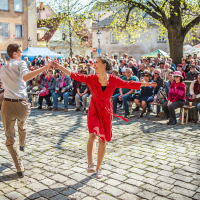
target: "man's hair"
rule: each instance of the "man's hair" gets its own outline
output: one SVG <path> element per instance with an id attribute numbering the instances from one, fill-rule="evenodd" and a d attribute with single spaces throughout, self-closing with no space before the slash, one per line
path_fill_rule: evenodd
<path id="1" fill-rule="evenodd" d="M 115 70 L 112 70 L 112 74 L 113 72 L 117 74 L 118 77 L 119 73 L 117 69 L 113 69 Z"/>
<path id="2" fill-rule="evenodd" d="M 193 56 L 197 56 L 196 52 Z"/>
<path id="3" fill-rule="evenodd" d="M 112 65 L 110 59 L 108 59 L 108 58 L 104 56 L 99 56 L 101 57 L 98 57 L 104 65 L 106 62 L 106 71 L 110 71 L 112 69 Z"/>
<path id="4" fill-rule="evenodd" d="M 191 68 L 196 68 L 196 66 L 195 65 L 191 65 Z"/>
<path id="5" fill-rule="evenodd" d="M 133 61 L 131 61 L 128 63 L 133 65 Z"/>
<path id="6" fill-rule="evenodd" d="M 7 48 L 7 53 L 10 58 L 13 58 L 13 53 L 18 51 L 18 49 L 22 46 L 16 43 L 13 44 L 9 44 Z"/>
<path id="7" fill-rule="evenodd" d="M 132 69 L 130 68 L 126 68 L 126 70 L 130 70 L 128 71 L 132 72 Z"/>
<path id="8" fill-rule="evenodd" d="M 146 64 L 145 63 L 141 63 L 141 65 L 143 65 L 146 69 Z"/>
<path id="9" fill-rule="evenodd" d="M 53 70 L 51 69 L 49 69 L 48 72 L 51 72 L 53 75 Z"/>
<path id="10" fill-rule="evenodd" d="M 155 74 L 155 71 L 158 71 L 160 75 L 161 71 L 160 69 L 155 69 L 154 72 Z"/>

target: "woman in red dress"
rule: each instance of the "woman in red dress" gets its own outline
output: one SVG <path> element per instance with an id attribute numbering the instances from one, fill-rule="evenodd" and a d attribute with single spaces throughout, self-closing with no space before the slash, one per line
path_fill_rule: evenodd
<path id="1" fill-rule="evenodd" d="M 151 86 L 155 87 L 156 83 L 154 82 L 142 83 L 134 81 L 125 81 L 115 76 L 106 74 L 108 70 L 109 72 L 112 68 L 111 62 L 105 57 L 98 57 L 94 65 L 96 75 L 85 75 L 72 72 L 68 69 L 61 66 L 55 63 L 55 67 L 58 68 L 73 79 L 78 81 L 87 84 L 92 95 L 92 96 L 88 112 L 87 120 L 89 132 L 90 134 L 87 146 L 88 166 L 88 172 L 91 173 L 95 172 L 93 160 L 94 156 L 97 136 L 99 137 L 99 141 L 98 158 L 96 169 L 96 174 L 97 178 L 102 178 L 103 174 L 101 170 L 101 166 L 106 150 L 106 142 L 111 141 L 112 135 L 112 121 L 113 115 L 122 119 L 128 121 L 122 117 L 112 113 L 112 108 L 113 110 L 112 104 L 111 97 L 116 88 L 125 88 L 138 90 L 142 86 Z"/>

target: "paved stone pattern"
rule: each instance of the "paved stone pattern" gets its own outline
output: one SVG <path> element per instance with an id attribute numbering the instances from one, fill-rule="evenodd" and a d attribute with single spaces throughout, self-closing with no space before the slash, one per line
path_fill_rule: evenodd
<path id="1" fill-rule="evenodd" d="M 82 112 L 75 112 L 75 108 L 70 106 L 69 112 L 65 113 L 61 109 L 55 113 L 44 109 L 40 110 L 33 108 L 31 114 L 27 120 L 28 130 L 25 152 L 20 152 L 22 160 L 26 170 L 26 176 L 19 180 L 16 175 L 16 170 L 10 155 L 5 145 L 5 135 L 1 121 L 0 124 L 0 200 L 6 200 L 10 199 L 25 200 L 33 199 L 42 200 L 112 200 L 138 200 L 142 199 L 165 200 L 170 199 L 179 200 L 200 199 L 200 175 L 199 171 L 200 167 L 200 124 L 189 123 L 186 125 L 166 126 L 166 120 L 161 120 L 153 114 L 139 119 L 140 112 L 135 112 L 128 123 L 116 118 L 113 121 L 113 136 L 112 141 L 107 144 L 107 150 L 102 167 L 105 175 L 103 179 L 96 179 L 95 174 L 87 174 L 87 152 L 86 152 L 88 136 L 87 121 L 87 116 Z M 95 154 L 95 164 L 97 159 Z M 16 125 L 16 134 L 18 134 L 17 129 Z"/>

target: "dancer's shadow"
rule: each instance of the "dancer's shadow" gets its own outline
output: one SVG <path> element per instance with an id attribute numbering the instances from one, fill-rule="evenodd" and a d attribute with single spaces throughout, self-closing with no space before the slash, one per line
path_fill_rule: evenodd
<path id="1" fill-rule="evenodd" d="M 15 179 L 18 179 L 18 177 L 17 173 L 14 173 L 12 174 L 0 176 L 0 182 L 7 181 Z M 8 163 L 4 163 L 0 165 L 0 173 L 1 173 L 5 170 L 13 166 L 12 164 Z"/>
<path id="2" fill-rule="evenodd" d="M 88 182 L 96 176 L 92 175 L 91 177 L 87 177 L 84 179 L 80 181 L 73 185 L 70 185 L 63 187 L 58 188 L 46 189 L 36 192 L 26 198 L 25 200 L 34 199 L 38 197 L 50 198 L 53 197 L 57 200 L 61 199 L 64 200 L 69 200 L 68 196 L 70 196 L 78 192 L 78 189 L 82 187 Z M 81 199 L 78 197 L 73 197 L 69 199 L 76 200 Z"/>

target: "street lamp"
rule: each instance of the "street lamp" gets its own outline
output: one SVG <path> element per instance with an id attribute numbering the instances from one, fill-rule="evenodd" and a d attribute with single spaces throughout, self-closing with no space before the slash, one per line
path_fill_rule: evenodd
<path id="1" fill-rule="evenodd" d="M 101 34 L 100 29 L 98 29 L 97 35 L 99 46 L 98 52 L 99 56 L 101 56 L 100 43 L 101 36 L 102 32 Z"/>
<path id="2" fill-rule="evenodd" d="M 30 48 L 31 46 L 31 41 L 33 41 L 29 38 L 31 37 L 28 38 L 29 46 Z"/>

